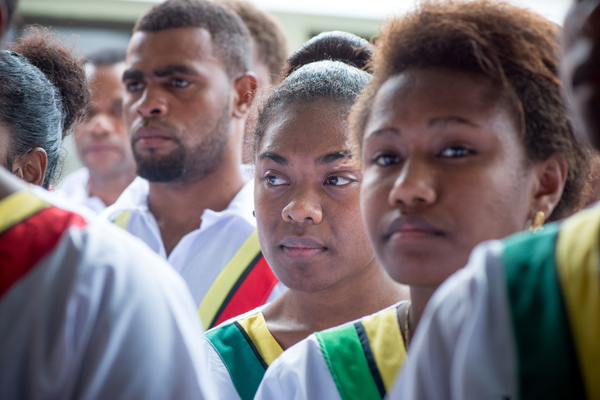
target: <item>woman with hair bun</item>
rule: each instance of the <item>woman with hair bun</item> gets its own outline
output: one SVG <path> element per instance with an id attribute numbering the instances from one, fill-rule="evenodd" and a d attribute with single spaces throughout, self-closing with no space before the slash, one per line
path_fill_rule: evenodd
<path id="1" fill-rule="evenodd" d="M 58 162 L 62 141 L 74 122 L 84 113 L 89 97 L 83 65 L 80 59 L 46 29 L 34 27 L 27 30 L 25 35 L 0 54 L 0 165 L 27 182 L 48 188 L 52 181 Z"/>
<path id="2" fill-rule="evenodd" d="M 364 40 L 344 32 L 322 33 L 304 44 L 288 61 L 284 80 L 262 99 L 258 107 L 254 123 L 255 185 L 255 203 L 259 240 L 263 254 L 279 280 L 289 288 L 273 302 L 208 331 L 204 337 L 210 358 L 211 382 L 217 397 L 225 399 L 237 398 L 252 399 L 267 366 L 285 350 L 314 332 L 357 319 L 393 305 L 406 298 L 403 288 L 388 277 L 375 258 L 363 227 L 359 205 L 359 193 L 361 177 L 358 147 L 349 133 L 347 118 L 355 99 L 370 79 L 370 74 L 364 70 L 372 54 L 371 46 Z"/>

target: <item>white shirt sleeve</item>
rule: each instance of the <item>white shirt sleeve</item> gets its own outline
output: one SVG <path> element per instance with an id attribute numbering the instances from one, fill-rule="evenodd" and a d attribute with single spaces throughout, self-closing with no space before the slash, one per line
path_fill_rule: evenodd
<path id="1" fill-rule="evenodd" d="M 90 399 L 206 399 L 201 383 L 205 368 L 203 350 L 200 344 L 202 328 L 187 286 L 175 272 L 140 242 L 123 231 L 104 222 L 92 222 L 83 228 L 72 227 L 65 233 L 56 247 L 24 278 L 12 287 L 0 304 L 0 398 Z"/>
<path id="2" fill-rule="evenodd" d="M 478 245 L 473 252 L 468 265 L 448 279 L 436 292 L 429 302 L 410 347 L 407 361 L 401 371 L 399 378 L 388 399 L 437 399 L 442 400 L 457 399 L 515 399 L 517 394 L 515 347 L 503 273 L 500 263 L 502 243 L 497 240 Z"/>

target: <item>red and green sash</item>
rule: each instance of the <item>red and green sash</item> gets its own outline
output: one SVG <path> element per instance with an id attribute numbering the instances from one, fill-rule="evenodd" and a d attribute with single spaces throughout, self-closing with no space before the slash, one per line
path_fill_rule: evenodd
<path id="1" fill-rule="evenodd" d="M 81 216 L 52 206 L 38 198 L 28 191 L 21 191 L 13 194 L 0 201 L 0 296 L 4 295 L 11 287 L 34 268 L 40 260 L 50 252 L 57 244 L 65 231 L 72 226 L 83 226 L 87 223 Z"/>
<path id="2" fill-rule="evenodd" d="M 198 312 L 205 328 L 210 329 L 227 320 L 252 310 L 266 303 L 273 289 L 278 281 L 263 256 L 259 245 L 257 232 L 255 229 L 218 275 L 199 305 Z M 130 212 L 123 212 L 112 222 L 126 230 L 131 214 Z"/>
<path id="3" fill-rule="evenodd" d="M 316 333 L 324 357 L 342 400 L 361 399 L 382 399 L 393 383 L 395 377 L 406 357 L 406 352 L 398 323 L 396 306 L 365 318 L 353 324 L 348 324 Z"/>
<path id="4" fill-rule="evenodd" d="M 278 281 L 263 256 L 259 245 L 257 232 L 255 229 L 217 277 L 200 304 L 198 311 L 204 326 L 208 329 L 218 325 L 227 320 L 252 310 L 266 303 L 273 289 Z"/>
<path id="5" fill-rule="evenodd" d="M 209 341 L 221 358 L 229 373 L 235 388 L 242 400 L 252 400 L 255 394 L 267 368 L 283 351 L 268 330 L 262 312 L 234 322 L 221 325 L 205 333 L 204 337 Z"/>
<path id="6" fill-rule="evenodd" d="M 542 233 L 517 235 L 506 240 L 502 260 L 505 268 L 508 290 L 508 296 L 516 341 L 520 397 L 525 398 L 563 399 L 568 398 L 600 398 L 600 284 L 599 279 L 600 211 L 591 208 L 566 220 L 560 225 L 548 225 Z"/>

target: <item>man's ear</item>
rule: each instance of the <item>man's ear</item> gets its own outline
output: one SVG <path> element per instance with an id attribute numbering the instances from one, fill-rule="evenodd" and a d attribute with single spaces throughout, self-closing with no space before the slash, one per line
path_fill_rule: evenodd
<path id="1" fill-rule="evenodd" d="M 557 154 L 554 154 L 547 159 L 534 166 L 535 172 L 537 179 L 532 201 L 532 210 L 529 211 L 532 217 L 536 212 L 543 211 L 547 219 L 561 199 L 567 176 L 567 168 L 566 163 L 563 157 Z"/>
<path id="2" fill-rule="evenodd" d="M 233 116 L 237 118 L 241 118 L 245 117 L 252 104 L 257 86 L 256 76 L 250 72 L 236 79 L 234 83 L 234 92 L 235 94 L 233 108 Z"/>
<path id="3" fill-rule="evenodd" d="M 44 149 L 37 147 L 27 153 L 18 157 L 13 161 L 12 168 L 12 172 L 17 176 L 27 182 L 35 185 L 42 186 L 43 184 L 47 166 L 47 155 Z"/>

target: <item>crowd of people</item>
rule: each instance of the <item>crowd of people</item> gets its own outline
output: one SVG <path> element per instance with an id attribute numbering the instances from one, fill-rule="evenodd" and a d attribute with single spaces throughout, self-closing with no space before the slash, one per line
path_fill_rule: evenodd
<path id="1" fill-rule="evenodd" d="M 414 10 L 387 20 L 374 43 L 344 31 L 319 33 L 289 55 L 284 32 L 277 19 L 244 0 L 165 0 L 138 19 L 127 49 L 107 49 L 84 58 L 45 28 L 29 28 L 13 43 L 2 43 L 0 61 L 0 399 L 426 399 L 600 399 L 600 212 L 596 205 L 600 143 L 600 0 L 574 0 L 562 28 L 529 9 L 494 0 L 422 0 Z M 57 183 L 62 139 L 72 131 L 84 167 Z M 17 0 L 0 0 L 0 41 L 17 9 Z"/>

